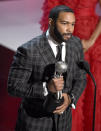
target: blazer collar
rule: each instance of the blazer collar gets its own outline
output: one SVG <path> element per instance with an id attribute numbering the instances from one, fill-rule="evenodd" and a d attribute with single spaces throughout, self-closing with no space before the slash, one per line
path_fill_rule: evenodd
<path id="1" fill-rule="evenodd" d="M 46 33 L 43 33 L 41 37 L 42 37 L 42 39 L 40 43 L 40 46 L 38 47 L 40 52 L 41 53 L 44 60 L 46 64 L 49 64 L 57 62 L 56 61 L 54 54 L 49 44 L 48 40 L 46 36 Z"/>
<path id="2" fill-rule="evenodd" d="M 73 41 L 72 42 L 71 38 L 67 41 L 66 46 L 66 52 L 65 61 L 67 64 L 68 65 L 67 72 L 71 69 L 69 68 L 72 68 L 73 64 L 70 64 L 74 62 L 72 62 L 73 60 L 73 52 L 74 52 L 72 47 Z"/>

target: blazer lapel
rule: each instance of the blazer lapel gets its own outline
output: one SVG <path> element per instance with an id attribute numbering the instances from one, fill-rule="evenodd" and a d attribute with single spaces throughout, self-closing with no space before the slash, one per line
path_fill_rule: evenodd
<path id="1" fill-rule="evenodd" d="M 53 63 L 57 62 L 56 61 L 54 54 L 50 46 L 47 38 L 45 32 L 42 36 L 42 39 L 40 43 L 40 46 L 38 47 L 40 52 L 41 53 L 43 58 L 45 62 L 45 64 L 48 64 L 46 65 Z"/>
<path id="2" fill-rule="evenodd" d="M 72 47 L 71 49 L 72 46 L 71 45 L 72 43 L 70 39 L 69 39 L 66 44 L 66 53 L 65 62 L 67 63 L 68 67 L 67 71 L 72 65 L 71 62 L 72 64 Z"/>

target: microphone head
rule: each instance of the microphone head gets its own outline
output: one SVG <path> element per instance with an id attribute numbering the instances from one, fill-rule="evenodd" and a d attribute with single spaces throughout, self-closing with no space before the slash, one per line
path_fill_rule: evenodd
<path id="1" fill-rule="evenodd" d="M 66 63 L 62 61 L 58 61 L 55 65 L 55 72 L 57 72 L 59 74 L 65 73 L 67 71 L 67 67 L 68 67 Z"/>
<path id="2" fill-rule="evenodd" d="M 86 71 L 88 73 L 90 73 L 90 67 L 88 62 L 86 61 L 82 61 L 84 60 L 80 61 L 79 60 L 78 66 L 82 69 Z"/>

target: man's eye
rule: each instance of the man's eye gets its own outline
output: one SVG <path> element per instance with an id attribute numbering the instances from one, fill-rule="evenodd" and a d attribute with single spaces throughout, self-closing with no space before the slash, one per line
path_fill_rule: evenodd
<path id="1" fill-rule="evenodd" d="M 68 23 L 63 23 L 61 24 L 66 25 Z"/>
<path id="2" fill-rule="evenodd" d="M 72 24 L 73 27 L 75 24 Z"/>

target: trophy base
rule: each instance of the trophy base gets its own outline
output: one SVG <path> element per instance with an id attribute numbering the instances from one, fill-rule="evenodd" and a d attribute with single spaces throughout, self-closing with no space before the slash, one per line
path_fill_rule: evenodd
<path id="1" fill-rule="evenodd" d="M 46 111 L 51 113 L 55 110 L 56 110 L 57 107 L 62 105 L 64 101 L 64 97 L 60 98 L 62 99 L 57 99 L 53 96 L 55 95 L 51 95 L 49 94 L 46 99 L 43 105 L 43 106 Z"/>

